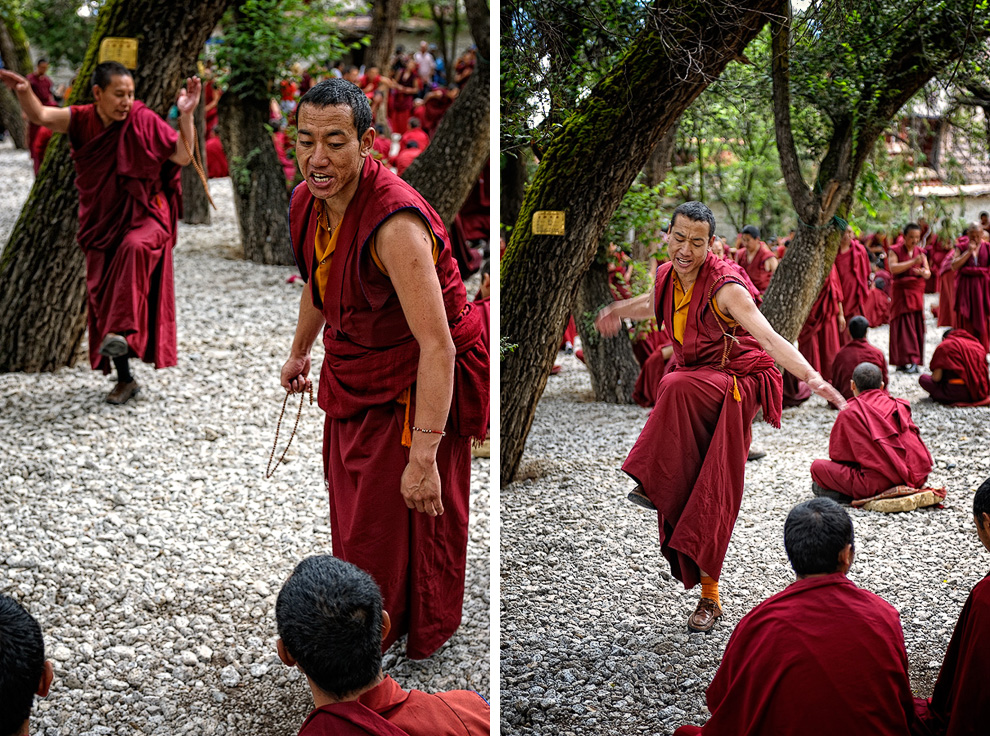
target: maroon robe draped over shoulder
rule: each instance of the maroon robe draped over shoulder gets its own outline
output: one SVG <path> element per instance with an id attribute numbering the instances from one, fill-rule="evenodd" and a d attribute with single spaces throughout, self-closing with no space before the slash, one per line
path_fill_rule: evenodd
<path id="1" fill-rule="evenodd" d="M 800 579 L 757 606 L 740 621 L 728 642 L 720 666 L 707 691 L 707 704 L 712 716 L 703 728 L 681 727 L 674 736 L 700 735 L 716 736 L 906 736 L 915 721 L 903 633 L 897 611 L 883 599 L 858 587 L 841 573 Z"/>
<path id="2" fill-rule="evenodd" d="M 743 493 L 745 468 L 751 437 L 751 424 L 758 408 L 762 407 L 764 420 L 779 428 L 781 415 L 781 376 L 772 359 L 752 336 L 739 327 L 729 327 L 715 314 L 712 303 L 719 289 L 728 283 L 744 284 L 729 265 L 709 252 L 693 287 L 683 344 L 673 340 L 675 367 L 660 380 L 653 412 L 622 467 L 624 471 L 641 484 L 657 508 L 661 551 L 670 563 L 672 574 L 689 589 L 700 581 L 700 568 L 718 580 Z M 659 267 L 654 285 L 657 322 L 672 326 L 674 275 L 670 262 Z"/>
<path id="3" fill-rule="evenodd" d="M 983 241 L 976 253 L 976 258 L 969 258 L 963 266 L 956 272 L 957 276 L 955 292 L 953 327 L 962 328 L 975 337 L 982 343 L 985 349 L 990 350 L 990 243 Z M 964 236 L 958 240 L 962 251 L 969 245 L 969 238 Z"/>
<path id="4" fill-rule="evenodd" d="M 963 607 L 951 639 L 930 700 L 916 699 L 920 725 L 916 733 L 922 736 L 980 736 L 987 731 L 987 715 L 990 711 L 990 680 L 987 676 L 986 656 L 990 648 L 990 577 L 986 577 L 975 586 Z"/>
<path id="5" fill-rule="evenodd" d="M 467 301 L 442 221 L 419 193 L 370 156 L 365 159 L 356 191 L 342 221 L 322 303 L 314 283 L 316 215 L 315 201 L 304 182 L 293 191 L 290 207 L 290 230 L 296 262 L 327 322 L 323 334 L 326 351 L 319 382 L 319 404 L 327 413 L 323 453 L 329 494 L 333 554 L 366 570 L 377 581 L 394 625 L 384 648 L 408 631 L 407 656 L 426 658 L 454 633 L 460 623 L 466 560 L 470 474 L 470 438 L 484 438 L 488 422 L 489 358 L 482 327 L 483 311 Z M 436 268 L 456 355 L 450 415 L 437 454 L 445 514 L 434 518 L 407 508 L 400 493 L 400 477 L 408 461 L 408 448 L 401 443 L 406 424 L 415 425 L 415 386 L 420 352 L 389 278 L 374 265 L 369 246 L 375 231 L 388 217 L 400 211 L 413 211 L 423 219 L 440 245 Z M 411 407 L 399 402 L 411 388 Z"/>
<path id="6" fill-rule="evenodd" d="M 979 401 L 990 395 L 990 376 L 986 359 L 987 353 L 980 341 L 961 328 L 955 328 L 937 346 L 932 357 L 930 367 L 933 371 L 939 369 L 952 372 L 955 376 L 962 380 L 969 393 L 969 401 Z"/>
<path id="7" fill-rule="evenodd" d="M 104 128 L 93 105 L 72 106 L 69 133 L 79 193 L 79 228 L 77 238 L 86 258 L 90 364 L 108 374 L 111 361 L 99 354 L 99 345 L 108 332 L 125 335 L 132 354 L 160 369 L 177 363 L 172 251 L 177 239 L 177 220 L 181 207 L 180 167 L 168 161 L 174 150 L 179 133 L 141 102 L 135 101 L 126 119 Z"/>
<path id="8" fill-rule="evenodd" d="M 866 317 L 869 286 L 870 267 L 869 256 L 864 246 L 858 240 L 852 240 L 849 250 L 844 253 L 838 251 L 834 264 L 839 280 L 843 297 L 843 310 L 847 325 L 851 318 L 858 315 Z M 840 345 L 847 345 L 853 339 L 846 328 L 840 334 Z"/>
<path id="9" fill-rule="evenodd" d="M 490 729 L 490 706 L 478 693 L 466 690 L 457 690 L 431 694 L 417 690 L 405 691 L 387 674 L 380 684 L 360 696 L 358 702 L 368 707 L 411 736 L 488 736 Z"/>
<path id="10" fill-rule="evenodd" d="M 310 713 L 299 732 L 299 736 L 409 736 L 406 732 L 366 706 L 356 701 L 351 701 L 321 706 Z"/>
<path id="11" fill-rule="evenodd" d="M 766 270 L 765 264 L 768 259 L 775 256 L 766 244 L 760 240 L 760 246 L 751 262 L 746 248 L 742 247 L 736 253 L 736 262 L 745 270 L 751 281 L 756 287 L 760 294 L 764 293 L 768 287 L 773 274 Z"/>
<path id="12" fill-rule="evenodd" d="M 925 326 L 924 321 L 924 296 L 925 280 L 912 272 L 924 268 L 927 264 L 927 259 L 919 244 L 913 252 L 924 257 L 921 265 L 893 275 L 891 298 L 889 353 L 890 364 L 899 366 L 924 363 Z M 914 256 L 908 254 L 906 246 L 902 243 L 890 247 L 890 252 L 896 255 L 899 263 L 911 260 Z"/>
<path id="13" fill-rule="evenodd" d="M 870 389 L 849 400 L 846 409 L 838 414 L 830 434 L 829 460 L 815 460 L 811 466 L 812 479 L 822 487 L 839 492 L 857 499 L 870 497 L 897 485 L 922 488 L 933 466 L 932 456 L 922 440 L 918 428 L 913 421 L 908 402 L 891 396 L 883 389 Z"/>
<path id="14" fill-rule="evenodd" d="M 819 372 L 826 381 L 831 381 L 831 366 L 840 347 L 838 316 L 844 296 L 836 267 L 833 265 L 820 291 L 798 336 L 798 349 L 815 370 Z"/>
<path id="15" fill-rule="evenodd" d="M 880 368 L 885 388 L 889 385 L 889 379 L 886 359 L 881 350 L 868 342 L 865 338 L 855 339 L 840 349 L 833 362 L 831 384 L 848 400 L 854 397 L 850 384 L 854 369 L 861 363 L 865 362 L 874 364 Z"/>

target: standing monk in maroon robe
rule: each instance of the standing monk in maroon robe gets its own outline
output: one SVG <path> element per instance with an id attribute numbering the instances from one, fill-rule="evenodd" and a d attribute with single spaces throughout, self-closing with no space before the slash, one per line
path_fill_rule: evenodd
<path id="1" fill-rule="evenodd" d="M 853 237 L 852 226 L 847 226 L 840 239 L 839 250 L 835 258 L 834 268 L 837 273 L 843 297 L 843 313 L 847 323 L 855 315 L 866 315 L 869 289 L 870 266 L 869 255 L 864 246 Z M 839 337 L 841 347 L 853 340 L 848 330 L 841 330 Z"/>
<path id="2" fill-rule="evenodd" d="M 177 216 L 181 205 L 180 168 L 191 160 L 187 147 L 178 142 L 180 134 L 141 102 L 134 99 L 134 82 L 129 70 L 115 61 L 98 64 L 91 79 L 94 103 L 63 108 L 43 106 L 22 76 L 0 69 L 0 79 L 15 92 L 28 120 L 69 136 L 79 192 L 79 241 L 86 258 L 90 360 L 93 368 L 109 374 L 111 361 L 117 371 L 117 384 L 107 397 L 108 404 L 123 404 L 140 390 L 131 374 L 128 359 L 133 356 L 162 368 L 176 365 L 176 334 L 172 255 L 177 235 Z M 200 97 L 200 80 L 193 76 L 177 97 L 181 135 L 194 146 L 193 113 Z"/>
<path id="3" fill-rule="evenodd" d="M 38 62 L 35 71 L 27 75 L 27 79 L 35 95 L 42 105 L 54 107 L 58 104 L 53 94 L 53 83 L 47 72 L 49 65 L 46 59 L 41 58 Z M 39 144 L 38 138 L 44 128 L 29 121 L 27 133 L 27 145 L 32 158 L 35 176 L 39 171 L 44 155 L 46 147 Z M 51 133 L 49 128 L 48 138 Z"/>
<path id="4" fill-rule="evenodd" d="M 945 404 L 968 403 L 981 402 L 990 395 L 990 376 L 987 364 L 987 352 L 979 340 L 960 328 L 947 330 L 942 341 L 935 349 L 930 364 L 932 375 L 925 374 L 919 377 L 919 384 L 935 401 Z"/>
<path id="5" fill-rule="evenodd" d="M 394 627 L 382 646 L 387 647 L 408 631 L 407 656 L 416 659 L 428 657 L 454 633 L 460 623 L 465 574 L 472 437 L 484 440 L 488 415 L 488 350 L 482 335 L 482 311 L 467 301 L 442 221 L 422 196 L 370 155 L 375 135 L 367 97 L 351 82 L 333 78 L 313 86 L 298 102 L 297 162 L 304 181 L 292 194 L 289 217 L 294 256 L 307 285 L 302 292 L 298 322 L 289 358 L 281 370 L 281 385 L 294 394 L 310 387 L 311 347 L 322 330 L 326 350 L 319 383 L 319 405 L 327 412 L 323 450 L 334 554 L 370 573 L 382 590 Z"/>
<path id="6" fill-rule="evenodd" d="M 848 332 L 852 337 L 852 341 L 840 349 L 833 362 L 831 373 L 831 384 L 848 400 L 853 397 L 853 390 L 850 384 L 854 370 L 859 364 L 865 362 L 874 364 L 880 369 L 882 381 L 885 386 L 889 385 L 886 359 L 882 351 L 870 344 L 867 338 L 868 320 L 864 317 L 858 314 L 849 320 Z"/>
<path id="7" fill-rule="evenodd" d="M 831 381 L 831 369 L 834 359 L 840 348 L 840 334 L 845 332 L 846 324 L 843 306 L 844 296 L 835 265 L 833 265 L 813 305 L 798 337 L 798 348 L 814 369 L 819 371 L 827 381 Z"/>
<path id="8" fill-rule="evenodd" d="M 688 620 L 689 630 L 708 631 L 722 614 L 717 582 L 742 497 L 752 421 L 761 407 L 765 421 L 779 427 L 781 412 L 781 377 L 773 360 L 804 380 L 816 392 L 842 406 L 846 402 L 807 362 L 794 347 L 775 332 L 757 308 L 753 297 L 733 269 L 710 251 L 715 232 L 715 221 L 710 209 L 700 202 L 687 202 L 673 211 L 667 248 L 671 261 L 659 267 L 653 289 L 637 297 L 608 305 L 599 312 L 595 325 L 606 337 L 618 333 L 624 319 L 642 320 L 654 315 L 672 333 L 676 367 L 659 382 L 655 407 L 622 468 L 638 483 L 629 500 L 657 511 L 661 548 L 674 576 L 688 588 L 702 583 L 702 598 Z"/>
<path id="9" fill-rule="evenodd" d="M 792 508 L 784 524 L 784 547 L 798 579 L 784 590 L 758 605 L 739 622 L 728 642 L 720 666 L 706 693 L 711 718 L 703 727 L 681 726 L 673 736 L 867 736 L 907 736 L 916 721 L 902 629 L 897 611 L 880 597 L 860 588 L 846 577 L 854 558 L 854 533 L 851 519 L 843 509 L 829 499 L 812 499 Z"/>
<path id="10" fill-rule="evenodd" d="M 931 455 L 921 438 L 919 429 L 913 422 L 908 401 L 891 397 L 884 389 L 880 369 L 872 363 L 861 363 L 853 372 L 854 397 L 848 402 L 847 409 L 836 418 L 830 436 L 828 460 L 820 459 L 813 461 L 811 468 L 813 494 L 848 503 L 853 499 L 869 498 L 898 485 L 922 488 L 933 466 Z"/>
<path id="11" fill-rule="evenodd" d="M 922 725 L 915 733 L 926 736 L 979 736 L 986 732 L 990 707 L 990 680 L 987 676 L 987 654 L 990 650 L 990 576 L 986 576 L 975 586 L 963 607 L 951 639 L 931 699 L 916 699 L 916 709 Z M 985 548 L 990 550 L 990 478 L 980 486 L 974 497 L 973 509 L 978 538 Z"/>
<path id="12" fill-rule="evenodd" d="M 924 322 L 924 285 L 930 274 L 926 256 L 920 245 L 921 228 L 915 223 L 910 223 L 904 228 L 903 242 L 890 247 L 888 258 L 889 268 L 893 276 L 890 328 L 889 353 L 890 364 L 898 366 L 897 370 L 912 373 L 919 373 L 924 360 L 925 327 Z"/>
<path id="13" fill-rule="evenodd" d="M 736 261 L 747 273 L 761 295 L 765 292 L 778 265 L 778 260 L 768 246 L 760 240 L 760 231 L 756 226 L 748 225 L 743 228 L 741 235 L 741 241 L 744 248 L 740 248 L 736 254 Z"/>
<path id="14" fill-rule="evenodd" d="M 979 340 L 986 350 L 990 351 L 990 242 L 981 240 L 983 230 L 978 223 L 972 223 L 966 236 L 957 242 L 957 253 L 952 257 L 951 268 L 957 275 L 953 323 L 953 327 L 964 329 Z"/>

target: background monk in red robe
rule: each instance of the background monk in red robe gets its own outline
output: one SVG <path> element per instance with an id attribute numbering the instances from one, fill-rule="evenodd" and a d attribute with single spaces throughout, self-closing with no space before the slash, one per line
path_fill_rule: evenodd
<path id="1" fill-rule="evenodd" d="M 854 558 L 854 527 L 847 513 L 831 499 L 812 499 L 792 508 L 784 524 L 784 547 L 798 580 L 757 606 L 740 621 L 730 638 L 718 670 L 707 691 L 707 704 L 712 716 L 703 728 L 683 725 L 673 736 L 836 736 L 840 734 L 882 734 L 886 736 L 906 736 L 915 719 L 903 633 L 897 611 L 880 597 L 858 587 L 846 577 Z"/>
<path id="2" fill-rule="evenodd" d="M 736 254 L 736 261 L 745 271 L 761 295 L 765 292 L 778 265 L 778 260 L 768 246 L 760 240 L 760 231 L 756 226 L 748 225 L 743 228 L 741 235 L 741 241 L 744 248 L 739 249 Z"/>
<path id="3" fill-rule="evenodd" d="M 794 347 L 775 332 L 757 308 L 753 297 L 735 270 L 710 251 L 715 233 L 715 220 L 710 208 L 699 202 L 687 202 L 674 210 L 669 231 L 668 251 L 671 261 L 659 267 L 653 289 L 639 296 L 605 306 L 596 317 L 596 328 L 607 337 L 621 330 L 623 319 L 642 320 L 653 316 L 671 332 L 677 366 L 659 381 L 655 407 L 622 469 L 638 483 L 629 500 L 658 512 L 661 551 L 671 565 L 672 574 L 689 589 L 701 582 L 701 598 L 687 625 L 691 631 L 708 631 L 722 614 L 717 583 L 741 500 L 753 418 L 760 407 L 765 421 L 779 427 L 781 412 L 781 378 L 773 360 L 801 378 L 818 394 L 843 406 L 845 401 L 807 362 Z"/>
<path id="4" fill-rule="evenodd" d="M 925 374 L 919 377 L 919 384 L 930 395 L 933 400 L 944 404 L 971 403 L 983 401 L 990 395 L 990 374 L 988 374 L 987 353 L 980 341 L 961 328 L 946 330 L 941 342 L 935 349 L 931 361 L 932 375 Z"/>
<path id="5" fill-rule="evenodd" d="M 852 226 L 847 226 L 840 239 L 839 250 L 836 256 L 834 267 L 841 287 L 843 311 L 847 324 L 852 317 L 858 315 L 866 316 L 869 287 L 869 281 L 871 270 L 868 251 L 854 236 Z M 847 330 L 841 330 L 839 335 L 840 345 L 845 345 L 853 339 Z"/>
<path id="6" fill-rule="evenodd" d="M 925 327 L 924 322 L 924 283 L 930 276 L 926 255 L 920 246 L 921 228 L 915 223 L 910 223 L 904 229 L 903 242 L 890 247 L 887 264 L 893 276 L 890 326 L 889 357 L 891 364 L 898 366 L 897 370 L 912 373 L 919 373 L 924 360 Z"/>
<path id="7" fill-rule="evenodd" d="M 300 736 L 367 734 L 423 736 L 488 736 L 490 725 L 490 707 L 477 692 L 463 690 L 430 694 L 417 690 L 405 691 L 382 670 L 382 640 L 387 638 L 391 624 L 389 614 L 383 609 L 381 593 L 370 575 L 351 564 L 325 554 L 308 558 L 299 563 L 280 591 L 276 605 L 279 657 L 286 665 L 299 668 L 306 677 L 316 706 L 300 730 Z"/>
<path id="8" fill-rule="evenodd" d="M 956 253 L 951 262 L 951 269 L 956 272 L 955 298 L 953 320 L 952 326 L 964 329 L 979 340 L 986 350 L 990 351 L 990 242 L 981 240 L 983 231 L 978 223 L 971 223 L 967 235 L 959 239 Z"/>
<path id="9" fill-rule="evenodd" d="M 831 369 L 834 359 L 840 348 L 840 334 L 846 331 L 846 323 L 843 305 L 844 296 L 835 265 L 833 265 L 813 305 L 798 337 L 798 349 L 813 368 L 821 373 L 827 381 L 831 381 Z"/>
<path id="10" fill-rule="evenodd" d="M 86 258 L 90 360 L 93 368 L 109 374 L 111 361 L 117 371 L 117 384 L 107 397 L 108 404 L 124 404 L 140 390 L 131 373 L 128 360 L 132 355 L 159 368 L 176 365 L 176 335 L 172 256 L 177 234 L 177 215 L 181 207 L 180 168 L 192 160 L 185 146 L 177 141 L 181 135 L 194 146 L 193 112 L 198 104 L 201 84 L 197 77 L 190 78 L 175 102 L 180 112 L 178 132 L 134 97 L 134 82 L 129 70 L 115 61 L 98 64 L 92 76 L 93 103 L 62 108 L 43 106 L 25 79 L 11 72 L 0 69 L 0 80 L 15 92 L 29 121 L 69 135 L 80 197 L 78 239 Z"/>
<path id="11" fill-rule="evenodd" d="M 852 336 L 852 341 L 840 349 L 833 362 L 831 373 L 831 384 L 848 400 L 854 396 L 851 384 L 854 368 L 864 362 L 871 363 L 877 366 L 881 372 L 881 380 L 885 386 L 889 385 L 886 359 L 882 351 L 870 344 L 867 338 L 868 322 L 865 317 L 858 315 L 849 320 L 848 333 Z"/>
<path id="12" fill-rule="evenodd" d="M 927 736 L 977 736 L 986 732 L 988 715 L 990 711 L 990 680 L 987 676 L 987 657 L 990 650 L 990 575 L 976 585 L 964 605 L 951 639 L 931 699 L 916 699 L 917 711 L 922 723 L 916 734 Z M 979 487 L 974 497 L 973 508 L 978 538 L 985 548 L 990 550 L 990 478 Z"/>
<path id="13" fill-rule="evenodd" d="M 406 654 L 415 659 L 428 657 L 455 632 L 461 619 L 466 558 L 472 436 L 483 442 L 488 419 L 489 375 L 488 350 L 482 335 L 483 311 L 467 301 L 442 221 L 422 196 L 371 155 L 374 136 L 368 99 L 355 84 L 335 78 L 314 85 L 298 102 L 297 162 L 304 181 L 293 191 L 288 222 L 296 262 L 307 285 L 301 296 L 299 318 L 290 354 L 281 371 L 281 385 L 292 393 L 308 389 L 312 344 L 322 331 L 326 350 L 319 383 L 319 404 L 327 414 L 323 451 L 334 554 L 369 572 L 381 588 L 394 624 L 384 647 L 408 631 Z"/>
<path id="14" fill-rule="evenodd" d="M 844 503 L 850 503 L 852 499 L 868 498 L 898 485 L 922 488 L 933 466 L 931 455 L 921 438 L 919 429 L 912 421 L 909 402 L 892 397 L 884 390 L 880 369 L 872 363 L 860 363 L 853 372 L 854 397 L 848 402 L 847 409 L 837 417 L 830 435 L 829 460 L 817 459 L 811 464 L 812 490 L 815 495 L 829 497 Z"/>

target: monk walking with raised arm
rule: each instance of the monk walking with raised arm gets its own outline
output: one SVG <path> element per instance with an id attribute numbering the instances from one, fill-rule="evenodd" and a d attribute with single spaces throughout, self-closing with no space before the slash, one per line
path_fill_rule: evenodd
<path id="1" fill-rule="evenodd" d="M 334 555 L 367 571 L 378 583 L 394 626 L 383 642 L 383 650 L 408 631 L 407 657 L 426 658 L 450 637 L 460 624 L 465 576 L 472 437 L 484 440 L 488 418 L 489 376 L 488 346 L 482 336 L 483 311 L 468 302 L 442 221 L 423 197 L 371 156 L 375 134 L 369 100 L 356 84 L 333 78 L 313 86 L 298 102 L 297 164 L 304 178 L 291 197 L 289 223 L 295 259 L 305 281 L 294 340 L 281 373 L 281 386 L 294 393 L 308 388 L 312 345 L 322 331 L 326 351 L 319 382 L 319 405 L 327 412 L 323 451 Z"/>
<path id="2" fill-rule="evenodd" d="M 931 276 L 924 250 L 920 247 L 921 229 L 916 223 L 910 223 L 904 228 L 903 243 L 892 246 L 889 251 L 889 267 L 893 277 L 891 308 L 889 351 L 889 361 L 900 371 L 919 374 L 924 360 L 925 327 L 924 322 L 924 295 L 925 281 Z"/>
<path id="3" fill-rule="evenodd" d="M 112 362 L 117 372 L 117 382 L 106 401 L 123 405 L 140 389 L 129 368 L 129 358 L 136 357 L 159 368 L 176 365 L 176 330 L 172 256 L 177 234 L 177 217 L 180 206 L 180 168 L 192 160 L 178 133 L 159 116 L 134 98 L 134 81 L 128 69 L 115 61 L 98 64 L 91 79 L 94 103 L 63 108 L 42 106 L 27 80 L 9 71 L 0 70 L 0 80 L 15 92 L 29 122 L 69 135 L 79 191 L 79 220 L 78 241 L 85 254 L 88 307 L 89 353 L 92 367 L 109 374 Z M 200 80 L 193 76 L 177 97 L 181 135 L 194 142 L 193 115 L 200 93 Z"/>
<path id="4" fill-rule="evenodd" d="M 669 262 L 659 267 L 653 289 L 635 298 L 610 304 L 599 312 L 595 326 L 608 337 L 617 333 L 624 318 L 639 320 L 653 316 L 671 332 L 677 367 L 660 380 L 655 407 L 622 468 L 638 483 L 629 500 L 657 511 L 661 548 L 674 576 L 690 589 L 701 582 L 701 598 L 687 625 L 691 631 L 709 631 L 722 614 L 718 583 L 731 532 L 741 503 L 752 422 L 759 407 L 766 422 L 779 427 L 781 412 L 781 376 L 773 361 L 804 380 L 812 390 L 843 408 L 845 399 L 815 371 L 793 345 L 777 334 L 762 315 L 738 274 L 710 251 L 716 230 L 713 212 L 701 202 L 687 202 L 673 212 L 668 243 Z"/>

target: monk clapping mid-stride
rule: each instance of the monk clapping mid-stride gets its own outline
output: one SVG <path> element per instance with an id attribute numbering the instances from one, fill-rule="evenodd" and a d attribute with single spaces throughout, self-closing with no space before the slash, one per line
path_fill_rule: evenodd
<path id="1" fill-rule="evenodd" d="M 0 80 L 15 93 L 28 121 L 69 136 L 79 192 L 79 243 L 85 255 L 88 305 L 89 353 L 92 367 L 109 374 L 112 362 L 117 371 L 117 384 L 107 397 L 108 404 L 124 404 L 140 390 L 129 369 L 129 357 L 136 357 L 159 368 L 176 366 L 176 331 L 172 255 L 177 233 L 177 217 L 180 206 L 180 167 L 192 161 L 187 148 L 178 141 L 180 134 L 134 97 L 134 81 L 128 69 L 115 61 L 98 64 L 91 79 L 94 103 L 63 108 L 44 106 L 24 77 L 0 68 Z M 194 141 L 193 114 L 200 97 L 200 80 L 194 76 L 178 94 L 179 128 L 186 141 Z"/>
<path id="2" fill-rule="evenodd" d="M 715 219 L 710 209 L 699 201 L 680 205 L 672 215 L 668 244 L 669 261 L 658 269 L 654 288 L 640 296 L 608 305 L 599 312 L 595 325 L 606 336 L 616 335 L 624 318 L 639 320 L 655 316 L 672 333 L 677 368 L 660 379 L 655 407 L 622 468 L 638 483 L 629 500 L 658 511 L 661 549 L 675 575 L 688 589 L 702 583 L 702 597 L 687 623 L 691 631 L 709 631 L 722 612 L 717 583 L 741 501 L 752 423 L 758 409 L 762 408 L 764 420 L 779 428 L 782 398 L 781 377 L 775 360 L 821 396 L 843 408 L 846 400 L 765 320 L 738 274 L 710 251 L 715 234 Z"/>

